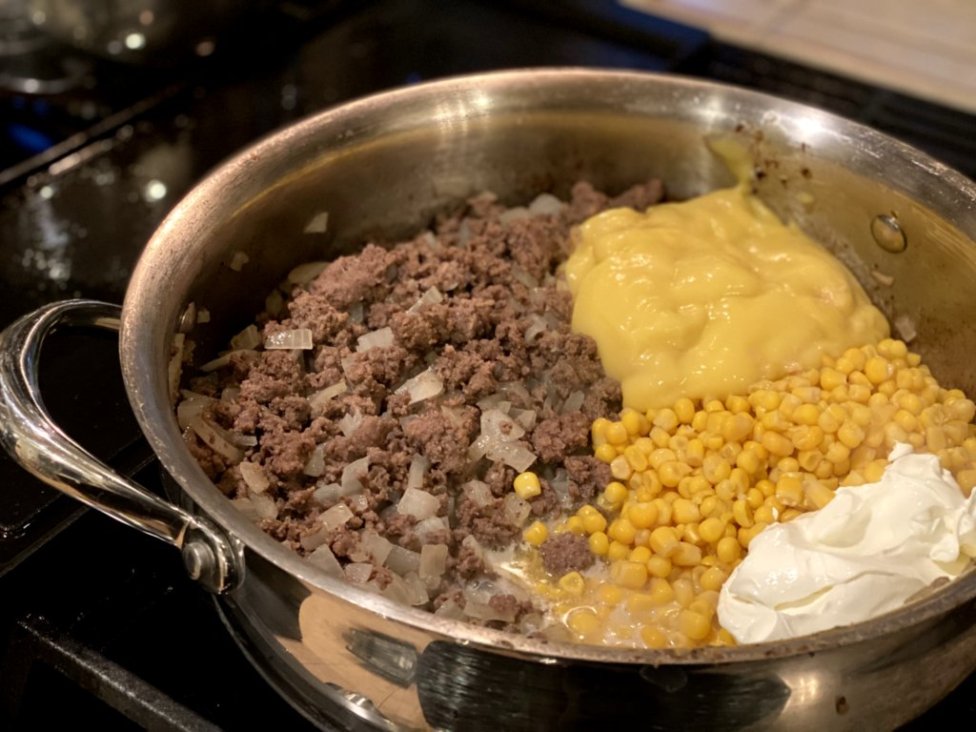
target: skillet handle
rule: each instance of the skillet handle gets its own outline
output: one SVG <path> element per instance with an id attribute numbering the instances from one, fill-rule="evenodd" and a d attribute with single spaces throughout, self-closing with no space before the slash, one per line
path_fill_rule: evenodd
<path id="1" fill-rule="evenodd" d="M 225 593 L 239 585 L 243 577 L 241 557 L 226 536 L 207 518 L 194 515 L 160 498 L 136 483 L 115 473 L 68 436 L 53 422 L 44 405 L 39 386 L 38 373 L 39 356 L 44 339 L 55 328 L 62 325 L 102 328 L 119 331 L 121 310 L 119 306 L 91 300 L 69 300 L 44 306 L 9 325 L 0 335 L 0 443 L 19 464 L 44 482 L 123 523 L 181 549 L 186 568 L 190 576 L 212 592 Z"/>

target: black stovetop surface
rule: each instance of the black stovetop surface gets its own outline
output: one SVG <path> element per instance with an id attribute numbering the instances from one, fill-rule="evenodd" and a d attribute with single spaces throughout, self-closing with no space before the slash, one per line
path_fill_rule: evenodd
<path id="1" fill-rule="evenodd" d="M 149 235 L 176 201 L 213 165 L 258 137 L 314 111 L 369 92 L 464 72 L 530 66 L 578 65 L 668 71 L 743 85 L 812 104 L 863 122 L 919 147 L 976 178 L 976 117 L 713 41 L 703 32 L 599 2 L 576 0 L 556 4 L 482 1 L 382 0 L 368 3 L 296 0 L 278 4 L 240 28 L 212 57 L 150 70 L 88 59 L 89 80 L 66 94 L 42 96 L 0 91 L 0 253 L 0 326 L 45 302 L 78 295 L 120 302 L 132 267 Z M 50 723 L 88 721 L 108 728 L 243 729 L 270 722 L 289 730 L 309 727 L 250 666 L 219 619 L 211 599 L 185 576 L 177 553 L 47 490 L 2 455 L 0 473 L 0 727 L 43 729 Z M 120 470 L 156 487 L 159 473 L 139 435 L 120 384 L 115 338 L 84 333 L 57 334 L 45 349 L 42 383 L 49 406 L 68 431 Z M 976 675 L 911 727 L 920 729 L 976 714 Z M 56 144 L 45 151 L 37 147 L 42 138 Z"/>

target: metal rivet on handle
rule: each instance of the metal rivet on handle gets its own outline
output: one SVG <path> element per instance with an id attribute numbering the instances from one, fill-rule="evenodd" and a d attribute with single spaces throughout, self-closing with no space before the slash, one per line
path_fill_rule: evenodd
<path id="1" fill-rule="evenodd" d="M 871 223 L 871 232 L 877 244 L 886 251 L 893 253 L 903 252 L 907 247 L 907 238 L 898 220 L 894 214 L 878 214 Z"/>
<path id="2" fill-rule="evenodd" d="M 212 571 L 215 563 L 213 553 L 207 545 L 200 541 L 191 541 L 184 546 L 182 553 L 186 570 L 191 579 L 195 580 L 199 580 L 207 574 Z"/>

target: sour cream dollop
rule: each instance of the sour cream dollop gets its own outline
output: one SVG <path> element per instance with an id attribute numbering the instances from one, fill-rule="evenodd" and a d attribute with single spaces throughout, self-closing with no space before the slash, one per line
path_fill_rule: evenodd
<path id="1" fill-rule="evenodd" d="M 940 578 L 956 578 L 976 555 L 976 491 L 967 499 L 949 472 L 942 469 L 936 455 L 913 453 L 910 445 L 898 444 L 891 450 L 890 463 L 879 482 L 840 489 L 827 507 L 764 530 L 751 542 L 748 554 L 722 588 L 717 610 L 719 621 L 741 644 L 789 638 L 863 621 L 900 607 L 905 601 Z"/>

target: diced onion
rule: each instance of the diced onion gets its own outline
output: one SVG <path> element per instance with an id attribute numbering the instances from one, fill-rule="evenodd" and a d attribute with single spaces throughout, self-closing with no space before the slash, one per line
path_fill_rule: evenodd
<path id="1" fill-rule="evenodd" d="M 231 270 L 240 272 L 245 265 L 251 260 L 248 255 L 241 251 L 235 251 L 228 265 Z"/>
<path id="2" fill-rule="evenodd" d="M 322 411 L 327 403 L 332 399 L 348 391 L 348 386 L 345 380 L 343 379 L 328 386 L 314 393 L 308 397 L 309 404 L 313 411 Z"/>
<path id="3" fill-rule="evenodd" d="M 904 314 L 897 316 L 894 320 L 895 329 L 902 340 L 907 344 L 911 343 L 917 336 L 917 331 L 913 319 L 907 315 Z"/>
<path id="4" fill-rule="evenodd" d="M 364 584 L 368 582 L 373 572 L 373 565 L 370 563 L 349 563 L 344 568 L 344 575 L 347 580 L 355 584 Z"/>
<path id="5" fill-rule="evenodd" d="M 493 441 L 508 442 L 520 439 L 525 433 L 521 426 L 515 423 L 513 419 L 498 409 L 490 409 L 482 412 L 481 417 L 481 432 Z"/>
<path id="6" fill-rule="evenodd" d="M 307 555 L 306 560 L 314 564 L 325 571 L 328 574 L 335 577 L 343 577 L 343 572 L 342 567 L 332 551 L 327 545 L 323 544 Z"/>
<path id="7" fill-rule="evenodd" d="M 209 310 L 205 308 L 200 308 L 197 313 L 196 318 L 196 324 L 204 324 L 209 323 L 211 319 L 211 315 Z"/>
<path id="8" fill-rule="evenodd" d="M 535 426 L 537 414 L 535 410 L 527 409 L 528 410 L 516 409 L 512 409 L 510 413 L 509 413 L 516 423 L 526 430 L 530 430 Z"/>
<path id="9" fill-rule="evenodd" d="M 249 495 L 252 504 L 259 518 L 264 519 L 276 519 L 278 514 L 278 509 L 274 500 L 266 494 L 259 493 Z"/>
<path id="10" fill-rule="evenodd" d="M 411 596 L 408 600 L 408 604 L 412 606 L 420 606 L 425 604 L 429 601 L 429 597 L 425 583 L 416 573 L 412 572 L 407 574 L 403 577 L 405 585 L 406 585 Z"/>
<path id="11" fill-rule="evenodd" d="M 396 394 L 407 393 L 410 395 L 410 405 L 437 396 L 443 392 L 443 381 L 429 368 L 404 382 L 395 392 Z"/>
<path id="12" fill-rule="evenodd" d="M 394 342 L 394 335 L 391 328 L 385 327 L 364 334 L 357 339 L 356 352 L 363 352 L 375 348 L 382 348 L 392 346 Z"/>
<path id="13" fill-rule="evenodd" d="M 525 522 L 531 512 L 531 507 L 529 503 L 520 498 L 515 493 L 510 493 L 505 496 L 503 503 L 503 511 L 510 524 L 517 527 L 521 527 Z"/>
<path id="14" fill-rule="evenodd" d="M 354 407 L 351 411 L 338 420 L 338 425 L 344 436 L 350 437 L 357 431 L 363 420 L 363 416 L 358 408 Z"/>
<path id="15" fill-rule="evenodd" d="M 530 204 L 528 208 L 530 214 L 534 216 L 551 215 L 556 215 L 560 213 L 566 205 L 556 197 L 547 193 L 543 193 L 536 197 Z"/>
<path id="16" fill-rule="evenodd" d="M 309 221 L 304 228 L 303 233 L 326 233 L 328 228 L 329 213 L 326 210 L 315 214 Z"/>
<path id="17" fill-rule="evenodd" d="M 261 466 L 255 463 L 249 462 L 241 462 L 239 468 L 242 478 L 248 489 L 249 494 L 262 493 L 266 491 L 270 486 L 270 482 Z"/>
<path id="18" fill-rule="evenodd" d="M 444 518 L 435 516 L 431 516 L 420 521 L 414 528 L 415 534 L 423 541 L 428 541 L 431 536 L 437 535 L 448 530 L 449 528 Z"/>
<path id="19" fill-rule="evenodd" d="M 477 506 L 483 508 L 491 504 L 495 500 L 488 485 L 481 481 L 473 480 L 463 484 L 462 489 L 469 500 Z"/>
<path id="20" fill-rule="evenodd" d="M 530 289 L 535 288 L 539 286 L 537 279 L 521 267 L 517 265 L 513 265 L 511 270 L 513 278 L 520 282 Z"/>
<path id="21" fill-rule="evenodd" d="M 307 328 L 299 328 L 290 330 L 281 331 L 267 336 L 264 343 L 265 350 L 309 350 L 313 348 L 313 344 L 312 331 Z"/>
<path id="22" fill-rule="evenodd" d="M 298 266 L 292 269 L 288 274 L 286 279 L 289 284 L 298 285 L 305 285 L 309 283 L 313 280 L 328 266 L 328 262 L 309 262 Z"/>
<path id="23" fill-rule="evenodd" d="M 244 497 L 236 498 L 231 501 L 232 505 L 243 514 L 252 522 L 256 522 L 259 517 L 256 509 L 250 498 Z"/>
<path id="24" fill-rule="evenodd" d="M 420 554 L 396 545 L 392 545 L 384 565 L 397 574 L 403 575 L 411 571 L 418 571 L 420 564 Z"/>
<path id="25" fill-rule="evenodd" d="M 202 414 L 205 408 L 211 404 L 217 401 L 213 398 L 201 395 L 193 395 L 182 400 L 177 407 L 177 420 L 181 429 L 187 429 L 195 419 L 202 418 Z"/>
<path id="26" fill-rule="evenodd" d="M 434 545 L 426 545 L 422 547 L 420 555 L 420 563 L 418 573 L 421 579 L 438 579 L 442 577 L 446 569 L 446 565 L 449 551 L 447 545 L 441 544 Z"/>
<path id="27" fill-rule="evenodd" d="M 243 452 L 223 436 L 214 426 L 197 416 L 191 420 L 188 426 L 206 445 L 233 464 L 239 463 L 243 458 Z"/>
<path id="28" fill-rule="evenodd" d="M 373 561 L 378 565 L 383 565 L 386 561 L 392 549 L 393 545 L 374 530 L 368 529 L 364 529 L 360 535 L 360 545 L 371 556 Z"/>
<path id="29" fill-rule="evenodd" d="M 326 484 L 320 484 L 315 490 L 312 495 L 313 500 L 323 506 L 330 506 L 336 503 L 344 495 L 343 490 L 341 485 L 337 483 L 330 483 Z"/>
<path id="30" fill-rule="evenodd" d="M 535 342 L 537 338 L 547 331 L 549 327 L 546 321 L 535 313 L 530 316 L 531 324 L 527 327 L 524 335 L 526 342 L 531 343 Z"/>
<path id="31" fill-rule="evenodd" d="M 415 488 L 408 488 L 404 493 L 397 505 L 398 514 L 411 515 L 419 521 L 426 519 L 435 515 L 440 506 L 440 500 L 425 491 Z"/>
<path id="32" fill-rule="evenodd" d="M 230 364 L 232 356 L 236 353 L 244 353 L 256 355 L 255 351 L 248 349 L 242 349 L 229 351 L 200 366 L 200 371 L 207 373 L 226 367 Z"/>
<path id="33" fill-rule="evenodd" d="M 519 441 L 507 443 L 496 443 L 491 445 L 485 455 L 494 462 L 502 462 L 519 472 L 525 472 L 536 461 L 537 456 L 529 450 L 525 443 Z"/>
<path id="34" fill-rule="evenodd" d="M 363 457 L 348 464 L 343 470 L 340 479 L 342 490 L 345 495 L 361 492 L 363 489 L 362 479 L 368 474 L 369 466 L 368 456 Z"/>
<path id="35" fill-rule="evenodd" d="M 325 471 L 325 455 L 324 457 L 325 448 L 325 444 L 318 444 L 312 451 L 303 469 L 304 474 L 313 477 L 320 477 Z"/>
<path id="36" fill-rule="evenodd" d="M 256 326 L 252 323 L 235 335 L 230 340 L 231 348 L 235 350 L 252 350 L 261 344 L 261 336 Z"/>
<path id="37" fill-rule="evenodd" d="M 364 321 L 364 306 L 362 302 L 356 302 L 350 306 L 348 313 L 350 322 L 354 324 L 362 324 Z"/>
<path id="38" fill-rule="evenodd" d="M 325 526 L 321 526 L 313 532 L 302 535 L 299 540 L 302 547 L 306 552 L 310 552 L 322 545 L 326 542 L 330 532 Z"/>
<path id="39" fill-rule="evenodd" d="M 431 287 L 424 292 L 407 311 L 409 313 L 415 313 L 424 306 L 430 304 L 438 304 L 444 301 L 443 294 L 439 291 L 437 287 Z"/>
<path id="40" fill-rule="evenodd" d="M 476 619 L 487 621 L 499 621 L 512 622 L 514 619 L 514 615 L 501 613 L 491 606 L 488 601 L 491 597 L 485 598 L 482 593 L 475 593 L 468 590 L 464 590 L 465 604 L 463 611 L 466 616 Z"/>
<path id="41" fill-rule="evenodd" d="M 429 467 L 429 462 L 423 455 L 415 454 L 411 458 L 406 485 L 407 489 L 418 489 L 423 486 L 425 474 Z"/>
<path id="42" fill-rule="evenodd" d="M 443 603 L 434 613 L 436 615 L 443 618 L 457 620 L 464 618 L 464 613 L 460 605 L 452 598 Z"/>
<path id="43" fill-rule="evenodd" d="M 358 494 L 353 494 L 348 497 L 347 503 L 354 512 L 360 514 L 366 511 L 369 506 L 369 502 L 366 496 L 360 493 Z"/>
<path id="44" fill-rule="evenodd" d="M 354 514 L 344 503 L 338 503 L 321 514 L 320 520 L 327 529 L 332 530 L 344 526 L 349 519 L 353 518 Z"/>
<path id="45" fill-rule="evenodd" d="M 484 561 L 485 557 L 484 549 L 473 535 L 469 534 L 462 540 L 461 545 L 462 547 L 467 549 L 475 555 L 479 560 Z"/>
<path id="46" fill-rule="evenodd" d="M 528 209 L 524 207 L 513 207 L 508 209 L 499 215 L 499 221 L 504 224 L 507 224 L 515 221 L 527 219 L 530 217 L 530 213 Z"/>
<path id="47" fill-rule="evenodd" d="M 560 412 L 564 414 L 578 411 L 584 402 L 585 396 L 582 391 L 573 391 L 566 399 L 560 409 Z"/>

